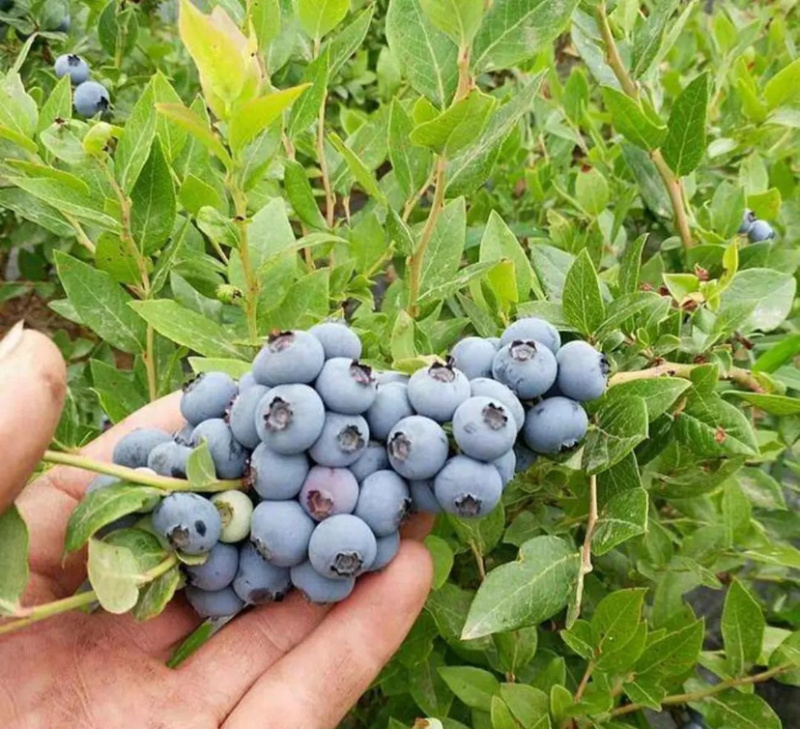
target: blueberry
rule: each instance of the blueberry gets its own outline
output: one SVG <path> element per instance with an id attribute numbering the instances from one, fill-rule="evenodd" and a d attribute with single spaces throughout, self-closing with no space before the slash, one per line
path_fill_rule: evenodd
<path id="1" fill-rule="evenodd" d="M 200 423 L 195 429 L 192 436 L 192 445 L 197 447 L 202 441 L 206 442 L 217 473 L 217 477 L 221 479 L 237 479 L 243 477 L 248 456 L 246 449 L 235 439 L 229 425 L 223 419 L 215 418 Z"/>
<path id="2" fill-rule="evenodd" d="M 82 116 L 88 118 L 107 111 L 110 105 L 110 99 L 108 91 L 99 83 L 92 81 L 85 81 L 75 88 L 73 98 L 73 103 L 76 111 Z"/>
<path id="3" fill-rule="evenodd" d="M 146 467 L 149 454 L 157 445 L 172 441 L 170 434 L 163 430 L 151 428 L 137 428 L 129 433 L 119 440 L 114 449 L 112 457 L 113 463 L 130 468 Z"/>
<path id="4" fill-rule="evenodd" d="M 564 345 L 557 354 L 558 371 L 557 386 L 562 395 L 568 398 L 582 402 L 590 401 L 600 397 L 605 390 L 609 371 L 609 366 L 606 357 L 585 341 L 573 341 Z"/>
<path id="5" fill-rule="evenodd" d="M 525 443 L 534 452 L 542 454 L 555 454 L 572 450 L 585 437 L 588 426 L 588 417 L 579 403 L 564 397 L 555 397 L 543 401 L 529 410 L 524 430 Z"/>
<path id="6" fill-rule="evenodd" d="M 491 462 L 499 472 L 501 477 L 502 483 L 504 489 L 513 479 L 515 475 L 517 459 L 514 449 L 512 447 L 508 452 Z"/>
<path id="7" fill-rule="evenodd" d="M 255 449 L 261 441 L 256 426 L 256 410 L 261 400 L 268 392 L 269 388 L 262 385 L 253 385 L 244 392 L 240 392 L 233 400 L 228 417 L 228 422 L 236 440 L 248 449 Z"/>
<path id="8" fill-rule="evenodd" d="M 385 441 L 392 428 L 403 418 L 415 414 L 408 397 L 408 388 L 405 383 L 391 382 L 377 386 L 377 396 L 365 415 L 372 437 L 378 440 Z"/>
<path id="9" fill-rule="evenodd" d="M 406 482 L 392 470 L 382 470 L 368 476 L 362 483 L 354 513 L 368 525 L 377 537 L 386 536 L 398 530 L 406 517 L 410 506 L 410 494 Z"/>
<path id="10" fill-rule="evenodd" d="M 256 409 L 256 428 L 261 439 L 272 451 L 285 455 L 291 455 L 301 453 L 311 447 L 321 434 L 325 421 L 325 411 L 323 402 L 315 390 L 304 384 L 291 384 L 274 387 L 262 399 Z"/>
<path id="11" fill-rule="evenodd" d="M 296 501 L 264 501 L 257 505 L 252 516 L 250 538 L 261 556 L 275 566 L 288 567 L 299 564 L 307 559 L 309 541 L 316 523 L 310 518 Z"/>
<path id="12" fill-rule="evenodd" d="M 165 537 L 174 548 L 189 554 L 201 554 L 210 551 L 219 540 L 221 529 L 221 520 L 218 511 L 210 501 L 195 493 L 183 492 L 174 492 L 162 499 L 153 512 L 152 523 L 155 531 Z"/>
<path id="13" fill-rule="evenodd" d="M 409 481 L 409 486 L 412 502 L 412 507 L 414 511 L 424 513 L 440 513 L 442 508 L 435 496 L 434 489 L 434 485 L 432 480 Z"/>
<path id="14" fill-rule="evenodd" d="M 249 534 L 253 507 L 250 497 L 238 490 L 231 490 L 220 492 L 211 497 L 211 501 L 219 512 L 222 526 L 220 537 L 220 541 L 226 543 L 234 543 L 239 542 L 247 538 Z"/>
<path id="15" fill-rule="evenodd" d="M 459 341 L 452 350 L 451 355 L 455 367 L 463 372 L 469 380 L 480 377 L 491 377 L 492 363 L 497 350 L 491 341 L 478 337 L 468 337 Z"/>
<path id="16" fill-rule="evenodd" d="M 391 467 L 405 478 L 411 480 L 422 480 L 431 478 L 440 470 L 447 460 L 449 446 L 446 434 L 439 424 L 429 418 L 416 415 L 402 419 L 390 432 L 387 441 L 387 451 Z"/>
<path id="17" fill-rule="evenodd" d="M 512 449 L 517 435 L 516 421 L 510 411 L 501 401 L 486 397 L 471 397 L 459 406 L 453 417 L 453 436 L 461 451 L 468 456 L 484 461 L 493 461 Z"/>
<path id="18" fill-rule="evenodd" d="M 333 412 L 326 412 L 324 426 L 319 437 L 309 450 L 309 455 L 317 464 L 334 468 L 346 467 L 358 460 L 366 449 L 370 434 L 366 420 L 361 415 L 345 415 Z"/>
<path id="19" fill-rule="evenodd" d="M 305 482 L 310 466 L 309 461 L 304 452 L 292 455 L 284 455 L 276 453 L 268 448 L 265 444 L 260 444 L 253 452 L 250 459 L 249 480 L 255 490 L 262 499 L 277 501 L 295 498 Z"/>
<path id="20" fill-rule="evenodd" d="M 743 216 L 742 222 L 738 231 L 738 235 L 744 235 L 748 234 L 753 224 L 757 219 L 753 211 L 748 209 L 745 212 Z"/>
<path id="21" fill-rule="evenodd" d="M 377 471 L 390 468 L 388 457 L 385 446 L 381 443 L 374 441 L 370 441 L 360 458 L 349 467 L 356 480 L 360 483 L 368 476 Z"/>
<path id="22" fill-rule="evenodd" d="M 187 422 L 176 431 L 173 437 L 174 441 L 180 445 L 189 446 L 191 445 L 191 437 L 195 426 Z"/>
<path id="23" fill-rule="evenodd" d="M 359 498 L 359 485 L 354 475 L 346 468 L 332 468 L 316 466 L 310 470 L 300 493 L 299 501 L 304 510 L 317 522 L 336 514 L 352 513 Z"/>
<path id="24" fill-rule="evenodd" d="M 332 604 L 346 599 L 353 591 L 355 584 L 355 578 L 351 577 L 343 579 L 330 579 L 319 574 L 313 567 L 310 562 L 306 561 L 302 564 L 291 568 L 290 574 L 292 584 L 311 602 L 317 604 Z"/>
<path id="25" fill-rule="evenodd" d="M 89 68 L 85 60 L 79 56 L 74 54 L 64 54 L 57 58 L 54 65 L 55 74 L 59 78 L 69 75 L 72 84 L 77 85 L 87 81 L 89 74 Z"/>
<path id="26" fill-rule="evenodd" d="M 191 448 L 173 441 L 158 444 L 150 453 L 147 462 L 147 466 L 158 475 L 175 478 L 185 479 L 188 458 L 191 452 Z"/>
<path id="27" fill-rule="evenodd" d="M 210 591 L 220 590 L 231 584 L 237 572 L 239 564 L 239 548 L 230 544 L 218 543 L 211 549 L 205 562 L 199 565 L 189 565 L 185 567 L 188 583 L 203 590 Z"/>
<path id="28" fill-rule="evenodd" d="M 495 347 L 495 350 L 499 350 L 502 345 L 501 339 L 498 337 L 491 337 L 486 339 Z"/>
<path id="29" fill-rule="evenodd" d="M 385 536 L 377 538 L 377 554 L 375 560 L 369 570 L 371 572 L 377 571 L 384 568 L 392 561 L 399 551 L 401 539 L 399 531 L 395 531 Z"/>
<path id="30" fill-rule="evenodd" d="M 196 426 L 204 421 L 215 418 L 223 418 L 231 403 L 238 393 L 238 387 L 235 381 L 226 373 L 218 372 L 200 373 L 193 381 L 185 385 L 180 405 L 182 415 L 189 423 Z"/>
<path id="31" fill-rule="evenodd" d="M 509 409 L 513 416 L 517 426 L 517 431 L 521 430 L 524 424 L 525 416 L 525 411 L 518 397 L 505 385 L 493 379 L 487 378 L 477 378 L 470 381 L 471 395 L 488 397 L 499 401 Z"/>
<path id="32" fill-rule="evenodd" d="M 470 396 L 470 388 L 468 379 L 462 372 L 449 364 L 445 365 L 435 363 L 429 367 L 419 370 L 413 374 L 408 384 L 408 395 L 410 403 L 418 414 L 442 423 L 449 421 L 458 406 Z"/>
<path id="33" fill-rule="evenodd" d="M 301 331 L 288 331 L 271 335 L 267 344 L 254 359 L 252 370 L 254 377 L 259 384 L 270 386 L 285 384 L 310 383 L 318 376 L 323 365 L 325 357 L 323 347 L 319 340 L 310 333 Z"/>
<path id="34" fill-rule="evenodd" d="M 499 471 L 491 464 L 481 462 L 463 455 L 459 455 L 450 459 L 435 478 L 434 489 L 437 500 L 446 512 L 462 517 L 476 517 L 488 515 L 501 499 L 503 485 Z"/>
<path id="35" fill-rule="evenodd" d="M 410 375 L 397 371 L 388 370 L 390 371 L 382 371 L 376 373 L 376 381 L 379 386 L 391 383 L 396 383 L 407 384 L 410 379 Z"/>
<path id="36" fill-rule="evenodd" d="M 120 479 L 109 475 L 100 474 L 96 476 L 90 481 L 85 490 L 84 497 L 96 491 L 101 490 L 109 486 L 120 483 Z"/>
<path id="37" fill-rule="evenodd" d="M 530 469 L 538 458 L 537 454 L 528 448 L 524 443 L 519 442 L 514 446 L 515 458 L 516 458 L 515 473 L 523 473 Z"/>
<path id="38" fill-rule="evenodd" d="M 238 387 L 239 393 L 243 393 L 252 387 L 258 384 L 251 370 L 242 375 L 238 382 Z"/>
<path id="39" fill-rule="evenodd" d="M 557 375 L 557 364 L 555 356 L 549 348 L 542 344 L 534 341 L 515 341 L 505 345 L 498 351 L 493 364 L 493 377 L 506 385 L 521 399 L 526 400 L 539 396 L 545 392 L 555 383 Z"/>
<path id="40" fill-rule="evenodd" d="M 185 588 L 185 594 L 188 601 L 198 615 L 203 618 L 219 618 L 233 616 L 243 608 L 244 604 L 230 586 L 218 591 L 210 592 L 190 585 Z"/>
<path id="41" fill-rule="evenodd" d="M 500 339 L 501 348 L 516 340 L 542 342 L 554 355 L 558 350 L 561 344 L 559 332 L 548 322 L 536 317 L 527 317 L 512 323 L 503 333 Z"/>
<path id="42" fill-rule="evenodd" d="M 361 364 L 356 360 L 339 357 L 335 357 L 326 361 L 315 383 L 315 388 L 328 409 L 342 414 L 360 414 L 368 410 L 375 400 L 377 392 L 377 386 L 370 367 Z"/>
<path id="43" fill-rule="evenodd" d="M 316 526 L 309 542 L 308 553 L 309 560 L 314 568 L 320 575 L 333 579 L 346 579 L 357 576 L 370 568 L 377 555 L 377 545 L 375 536 L 367 524 L 358 517 L 348 514 L 339 514 L 322 521 Z"/>
<path id="44" fill-rule="evenodd" d="M 762 220 L 755 220 L 747 233 L 750 242 L 755 243 L 772 239 L 775 237 L 775 233 L 770 224 Z"/>
<path id="45" fill-rule="evenodd" d="M 307 331 L 321 342 L 326 359 L 342 357 L 356 360 L 360 358 L 362 353 L 362 345 L 359 338 L 345 323 L 334 321 L 320 323 Z"/>
<path id="46" fill-rule="evenodd" d="M 281 600 L 288 592 L 290 588 L 290 574 L 288 568 L 266 563 L 252 543 L 244 543 L 239 551 L 238 570 L 233 581 L 233 588 L 236 593 L 246 604 L 257 605 Z"/>

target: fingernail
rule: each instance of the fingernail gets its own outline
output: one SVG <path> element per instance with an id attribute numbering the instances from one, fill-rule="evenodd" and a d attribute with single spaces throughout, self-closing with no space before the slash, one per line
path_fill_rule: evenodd
<path id="1" fill-rule="evenodd" d="M 22 319 L 12 327 L 0 342 L 0 360 L 4 359 L 10 355 L 18 346 L 22 341 L 24 333 L 24 321 Z"/>

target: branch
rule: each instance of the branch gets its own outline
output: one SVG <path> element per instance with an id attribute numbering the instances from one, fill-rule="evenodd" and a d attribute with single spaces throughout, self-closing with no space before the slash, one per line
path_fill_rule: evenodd
<path id="1" fill-rule="evenodd" d="M 253 269 L 250 256 L 248 236 L 247 199 L 231 172 L 227 180 L 227 187 L 234 201 L 238 234 L 238 246 L 246 288 L 245 293 L 245 312 L 250 342 L 255 345 L 258 340 L 257 309 L 257 301 L 260 290 L 260 285 L 257 274 Z"/>
<path id="2" fill-rule="evenodd" d="M 593 571 L 591 552 L 591 545 L 598 517 L 597 480 L 596 475 L 591 475 L 589 482 L 589 510 L 586 527 L 586 531 L 581 553 L 581 562 L 579 570 L 574 607 L 570 611 L 574 620 L 580 616 L 585 577 Z"/>
<path id="3" fill-rule="evenodd" d="M 469 542 L 470 549 L 473 553 L 481 582 L 483 582 L 486 578 L 486 573 L 483 555 L 479 547 L 473 538 Z"/>
<path id="4" fill-rule="evenodd" d="M 0 625 L 0 635 L 10 633 L 58 614 L 87 606 L 97 599 L 94 591 L 87 591 L 59 600 L 25 609 L 20 612 L 26 616 L 16 620 Z"/>
<path id="5" fill-rule="evenodd" d="M 665 362 L 656 366 L 638 371 L 620 372 L 611 377 L 609 381 L 609 387 L 611 387 L 635 380 L 652 379 L 664 376 L 669 376 L 690 379 L 691 373 L 698 365 Z M 749 370 L 733 367 L 728 372 L 721 375 L 722 379 L 729 380 L 744 388 L 759 393 L 766 392 L 756 378 Z"/>

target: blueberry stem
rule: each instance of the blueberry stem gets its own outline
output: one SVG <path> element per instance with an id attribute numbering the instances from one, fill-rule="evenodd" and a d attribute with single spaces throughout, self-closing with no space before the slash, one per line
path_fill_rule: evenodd
<path id="1" fill-rule="evenodd" d="M 669 376 L 689 379 L 693 370 L 700 365 L 685 364 L 665 362 L 656 366 L 642 370 L 616 373 L 609 381 L 609 387 L 636 380 L 657 378 L 663 376 Z M 732 367 L 728 372 L 722 374 L 722 379 L 730 380 L 740 386 L 758 393 L 766 392 L 763 387 L 755 376 L 747 369 Z"/>
<path id="2" fill-rule="evenodd" d="M 23 608 L 16 614 L 25 616 L 16 620 L 0 625 L 0 635 L 10 633 L 58 614 L 86 606 L 97 600 L 95 592 L 91 590 L 86 592 L 82 592 L 63 599 L 28 608 Z"/>
<path id="3" fill-rule="evenodd" d="M 570 627 L 580 615 L 584 588 L 585 577 L 593 571 L 591 552 L 591 543 L 593 538 L 598 517 L 597 477 L 593 474 L 589 479 L 589 509 L 584 540 L 581 552 L 581 559 L 574 601 L 570 608 L 567 620 L 568 627 Z"/>
<path id="4" fill-rule="evenodd" d="M 117 477 L 127 482 L 153 487 L 167 491 L 217 492 L 244 488 L 242 480 L 219 480 L 203 485 L 194 485 L 188 480 L 165 477 L 151 474 L 141 471 L 97 460 L 84 456 L 47 450 L 42 458 L 43 462 L 75 467 L 94 472 Z"/>

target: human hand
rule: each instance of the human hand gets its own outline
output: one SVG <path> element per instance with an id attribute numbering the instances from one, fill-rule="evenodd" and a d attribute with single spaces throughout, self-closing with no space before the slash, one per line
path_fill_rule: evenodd
<path id="1" fill-rule="evenodd" d="M 164 665 L 172 650 L 201 621 L 179 595 L 157 619 L 138 624 L 128 615 L 65 613 L 0 639 L 0 725 L 12 729 L 59 729 L 63 727 L 195 729 L 272 727 L 314 729 L 336 726 L 398 647 L 421 609 L 431 581 L 431 563 L 423 545 L 405 540 L 397 557 L 384 571 L 361 578 L 351 598 L 331 608 L 311 605 L 296 591 L 283 602 L 257 608 L 240 615 L 174 671 Z M 51 602 L 72 595 L 85 578 L 84 555 L 72 555 L 61 564 L 67 520 L 93 474 L 69 467 L 56 467 L 22 489 L 55 431 L 65 392 L 66 369 L 57 348 L 44 335 L 18 330 L 0 344 L 0 380 L 3 384 L 5 407 L 0 410 L 0 437 L 5 449 L 5 467 L 0 478 L 0 512 L 19 494 L 16 502 L 29 528 L 31 573 L 24 604 Z M 131 416 L 86 447 L 84 455 L 109 462 L 116 441 L 135 427 L 177 428 L 181 423 L 177 394 L 154 403 Z M 407 535 L 424 534 L 428 523 L 419 520 L 408 525 Z"/>

